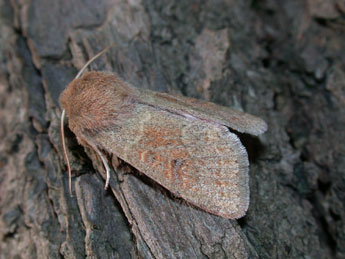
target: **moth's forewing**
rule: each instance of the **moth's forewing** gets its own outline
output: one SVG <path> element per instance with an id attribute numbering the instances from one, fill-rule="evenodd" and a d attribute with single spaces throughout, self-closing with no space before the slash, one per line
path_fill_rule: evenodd
<path id="1" fill-rule="evenodd" d="M 236 135 L 232 133 L 224 126 L 190 117 L 186 117 L 163 110 L 156 107 L 138 103 L 130 117 L 119 126 L 102 130 L 92 136 L 93 143 L 110 153 L 116 154 L 122 159 L 160 184 L 176 195 L 197 206 L 211 213 L 232 219 L 242 217 L 248 208 L 249 200 L 248 171 L 248 162 L 247 153 Z"/>
<path id="2" fill-rule="evenodd" d="M 150 91 L 151 90 L 140 89 L 140 97 L 141 101 L 154 106 L 180 114 L 184 116 L 193 116 L 197 118 L 221 124 L 243 133 L 248 133 L 253 135 L 257 135 L 261 134 L 267 130 L 267 125 L 265 121 L 255 116 L 226 107 L 212 103 L 192 98 L 188 98 L 183 96 L 173 96 L 168 94 Z"/>

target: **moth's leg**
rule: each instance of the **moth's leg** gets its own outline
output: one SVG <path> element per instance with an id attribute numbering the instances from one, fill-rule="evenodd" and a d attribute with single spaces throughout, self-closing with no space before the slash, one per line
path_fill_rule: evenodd
<path id="1" fill-rule="evenodd" d="M 104 167 L 106 171 L 106 181 L 104 189 L 107 190 L 108 186 L 109 186 L 110 174 L 110 169 L 106 160 L 102 153 L 96 148 L 95 149 L 95 150 L 100 157 L 104 166 Z"/>
<path id="2" fill-rule="evenodd" d="M 91 141 L 89 141 L 87 137 L 82 137 L 84 138 L 78 138 L 78 142 L 82 144 L 83 143 L 91 147 L 100 157 L 102 161 L 104 167 L 106 171 L 106 177 L 105 190 L 107 189 L 109 185 L 110 175 L 110 169 L 108 165 L 107 161 L 101 151 L 98 149 L 96 144 L 95 144 Z"/>

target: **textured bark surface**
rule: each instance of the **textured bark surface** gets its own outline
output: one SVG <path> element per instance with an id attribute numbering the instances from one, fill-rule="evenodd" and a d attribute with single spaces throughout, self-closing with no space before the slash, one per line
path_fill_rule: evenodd
<path id="1" fill-rule="evenodd" d="M 296 0 L 236 1 L 232 0 L 202 1 L 105 0 L 93 1 L 0 0 L 0 197 L 0 258 L 167 258 L 345 258 L 345 49 L 345 2 L 341 0 Z M 251 200 L 247 215 L 239 220 L 229 220 L 212 215 L 193 207 L 178 199 L 146 177 L 122 164 L 119 171 L 112 173 L 111 190 L 103 192 L 104 176 L 102 165 L 94 153 L 79 146 L 72 132 L 67 132 L 67 143 L 72 164 L 74 197 L 68 196 L 68 180 L 61 150 L 58 125 L 61 111 L 58 105 L 58 96 L 86 61 L 96 53 L 113 42 L 117 45 L 91 66 L 94 70 L 113 71 L 135 86 L 208 100 L 245 111 L 261 117 L 268 122 L 269 131 L 258 138 L 243 136 L 242 140 L 249 153 Z"/>

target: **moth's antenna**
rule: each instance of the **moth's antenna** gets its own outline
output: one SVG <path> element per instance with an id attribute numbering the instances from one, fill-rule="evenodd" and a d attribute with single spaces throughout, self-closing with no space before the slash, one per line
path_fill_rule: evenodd
<path id="1" fill-rule="evenodd" d="M 96 59 L 103 54 L 108 50 L 116 44 L 114 42 L 113 44 L 107 47 L 98 53 L 93 57 L 89 60 L 87 62 L 83 67 L 78 73 L 75 78 L 76 79 L 78 79 L 88 66 L 89 65 Z"/>
<path id="2" fill-rule="evenodd" d="M 64 108 L 62 111 L 60 123 L 60 134 L 62 145 L 63 152 L 65 161 L 67 165 L 69 180 L 69 192 L 71 197 L 73 197 L 72 192 L 71 170 L 71 168 L 67 153 L 66 144 L 65 145 L 64 126 L 64 120 L 66 112 Z M 108 50 L 116 44 L 114 42 L 113 44 L 107 47 L 98 53 L 93 57 L 87 61 L 87 62 L 80 70 L 76 76 L 75 79 L 78 79 L 89 65 L 96 59 L 103 54 Z"/>
<path id="3" fill-rule="evenodd" d="M 69 182 L 69 192 L 71 197 L 73 197 L 72 192 L 71 174 L 71 169 L 69 159 L 67 153 L 65 142 L 64 129 L 64 125 L 65 109 L 62 110 L 60 125 L 60 134 L 62 145 L 63 152 L 65 161 L 67 165 L 68 170 Z"/>

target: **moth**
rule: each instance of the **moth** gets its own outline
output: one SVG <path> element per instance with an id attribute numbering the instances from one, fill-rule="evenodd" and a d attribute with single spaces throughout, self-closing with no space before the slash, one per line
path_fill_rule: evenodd
<path id="1" fill-rule="evenodd" d="M 89 72 L 81 76 L 87 65 L 107 50 L 105 49 L 88 62 L 75 78 L 60 95 L 60 104 L 63 109 L 61 123 L 61 131 L 62 143 L 69 174 L 69 186 L 71 194 L 71 170 L 66 151 L 63 131 L 65 114 L 67 112 L 69 127 L 76 136 L 79 144 L 90 147 L 95 150 L 100 157 L 107 173 L 105 188 L 109 186 L 110 170 L 103 152 L 114 155 L 154 180 L 177 196 L 194 205 L 210 213 L 231 219 L 239 218 L 245 215 L 249 204 L 249 165 L 247 153 L 236 134 L 228 129 L 257 136 L 267 130 L 267 124 L 260 118 L 209 102 L 181 96 L 176 96 L 133 87 L 114 74 L 106 72 Z"/>

